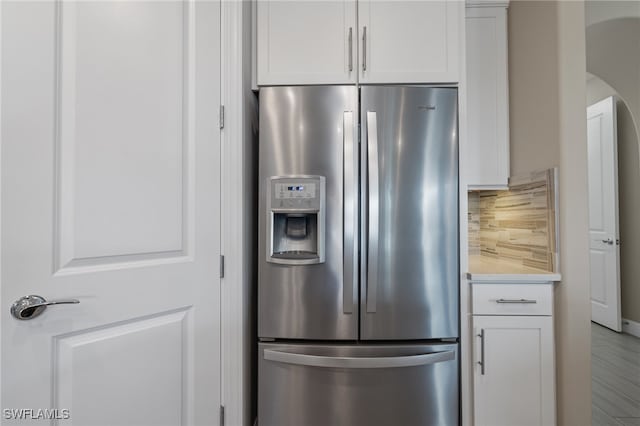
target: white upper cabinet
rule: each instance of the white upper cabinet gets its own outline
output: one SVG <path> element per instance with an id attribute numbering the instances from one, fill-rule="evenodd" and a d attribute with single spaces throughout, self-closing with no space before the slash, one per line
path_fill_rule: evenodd
<path id="1" fill-rule="evenodd" d="M 337 84 L 355 83 L 357 78 L 356 57 L 357 42 L 356 11 L 356 2 L 347 0 L 339 1 L 281 1 L 257 0 L 257 85 Z"/>
<path id="2" fill-rule="evenodd" d="M 468 7 L 466 11 L 466 55 L 467 77 L 467 134 L 468 134 L 466 171 L 467 182 L 470 189 L 498 189 L 507 187 L 510 169 L 509 154 L 508 80 L 507 41 L 507 11 L 506 7 Z"/>
<path id="3" fill-rule="evenodd" d="M 257 85 L 341 84 L 368 83 L 454 83 L 459 81 L 462 28 L 464 24 L 464 2 L 457 0 L 413 0 L 307 1 L 257 0 Z"/>
<path id="4" fill-rule="evenodd" d="M 358 4 L 359 43 L 360 47 L 359 81 L 364 84 L 371 83 L 455 83 L 459 81 L 461 28 L 464 14 L 464 2 L 453 0 L 399 1 L 361 0 Z"/>

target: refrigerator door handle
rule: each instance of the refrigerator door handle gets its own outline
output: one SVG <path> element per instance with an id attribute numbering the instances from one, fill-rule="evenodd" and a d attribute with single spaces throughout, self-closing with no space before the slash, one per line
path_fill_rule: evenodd
<path id="1" fill-rule="evenodd" d="M 266 360 L 289 364 L 314 367 L 329 368 L 345 368 L 349 369 L 364 368 L 396 368 L 418 366 L 434 364 L 455 359 L 455 351 L 444 351 L 413 355 L 389 357 L 336 357 L 302 354 L 276 350 L 264 349 L 264 359 Z"/>
<path id="2" fill-rule="evenodd" d="M 357 260 L 357 246 L 355 242 L 357 223 L 357 200 L 356 196 L 357 184 L 357 174 L 356 159 L 354 139 L 354 120 L 352 111 L 345 111 L 343 117 L 343 231 L 343 245 L 344 249 L 343 270 L 343 313 L 348 314 L 352 314 L 353 310 L 355 286 L 357 279 L 357 272 L 356 268 Z"/>
<path id="3" fill-rule="evenodd" d="M 366 313 L 376 313 L 378 270 L 378 250 L 379 228 L 379 190 L 378 157 L 377 116 L 375 111 L 367 111 L 367 133 L 368 181 L 368 198 L 367 202 L 368 224 L 367 267 L 366 298 Z"/>

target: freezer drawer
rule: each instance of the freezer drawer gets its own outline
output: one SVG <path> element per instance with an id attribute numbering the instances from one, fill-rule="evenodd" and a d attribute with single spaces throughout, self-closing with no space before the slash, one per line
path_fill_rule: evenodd
<path id="1" fill-rule="evenodd" d="M 408 345 L 310 345 L 259 343 L 258 390 L 258 426 L 394 426 L 458 425 L 459 421 L 458 360 L 458 344 Z"/>

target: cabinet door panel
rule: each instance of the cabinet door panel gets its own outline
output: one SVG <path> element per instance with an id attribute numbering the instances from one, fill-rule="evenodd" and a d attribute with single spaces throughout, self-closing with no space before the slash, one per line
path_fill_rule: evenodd
<path id="1" fill-rule="evenodd" d="M 357 29 L 355 25 L 356 17 L 356 1 L 281 1 L 259 0 L 257 4 L 257 35 L 258 85 L 331 84 L 351 83 L 356 81 L 356 59 Z"/>
<path id="2" fill-rule="evenodd" d="M 555 424 L 555 395 L 554 372 L 553 333 L 552 317 L 474 316 L 474 350 L 475 354 L 474 371 L 474 414 L 476 426 L 499 426 L 503 425 L 538 426 Z"/>
<path id="3" fill-rule="evenodd" d="M 360 83 L 456 83 L 459 79 L 460 32 L 463 20 L 464 2 L 450 0 L 418 1 L 361 0 L 358 4 L 360 57 Z M 366 27 L 366 41 L 362 38 Z"/>
<path id="4" fill-rule="evenodd" d="M 468 184 L 473 188 L 499 188 L 508 186 L 509 166 L 508 83 L 507 70 L 507 29 L 506 8 L 468 8 L 466 15 L 466 34 L 468 127 L 467 172 Z"/>

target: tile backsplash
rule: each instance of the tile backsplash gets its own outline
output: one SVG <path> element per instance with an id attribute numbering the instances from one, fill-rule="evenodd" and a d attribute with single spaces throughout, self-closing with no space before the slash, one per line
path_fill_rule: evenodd
<path id="1" fill-rule="evenodd" d="M 510 178 L 509 190 L 499 191 L 482 191 L 469 193 L 469 254 L 486 256 L 519 263 L 525 266 L 532 267 L 547 271 L 557 272 L 556 207 L 556 174 L 554 168 L 525 175 Z"/>
<path id="2" fill-rule="evenodd" d="M 481 248 L 480 237 L 480 196 L 478 192 L 470 192 L 468 200 L 468 222 L 469 230 L 468 235 L 469 251 L 469 255 L 480 255 Z"/>

